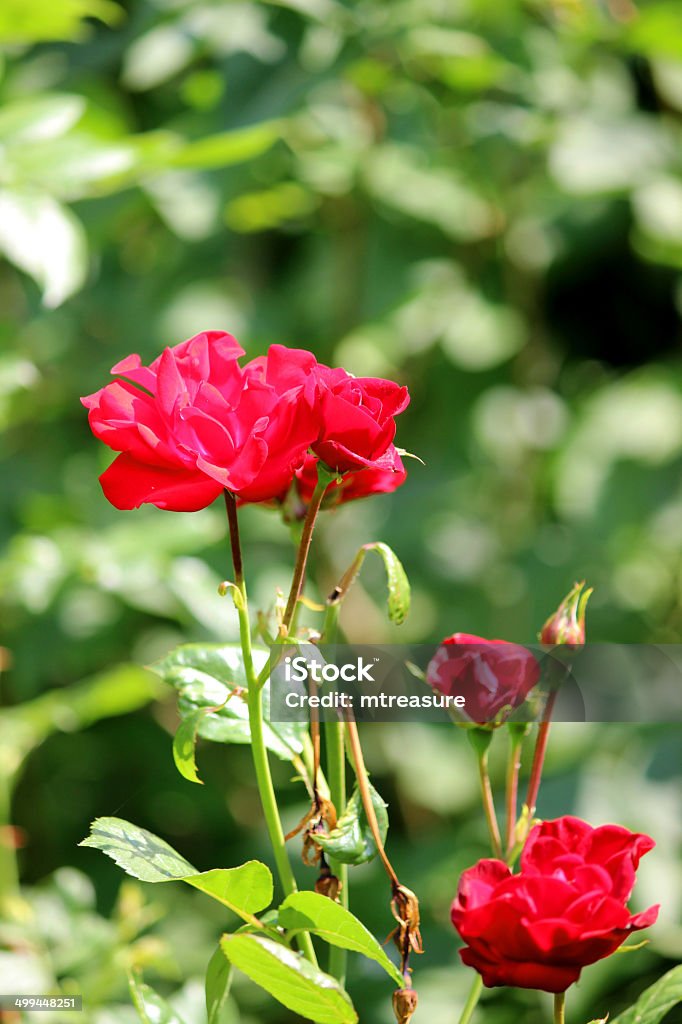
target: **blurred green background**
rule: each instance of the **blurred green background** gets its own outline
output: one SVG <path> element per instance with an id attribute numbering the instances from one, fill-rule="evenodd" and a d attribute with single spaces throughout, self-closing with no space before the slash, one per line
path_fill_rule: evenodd
<path id="1" fill-rule="evenodd" d="M 591 640 L 679 642 L 682 619 L 682 322 L 682 8 L 676 0 L 457 0 L 202 2 L 187 0 L 5 0 L 0 13 L 0 426 L 2 437 L 0 600 L 0 872 L 10 893 L 14 885 L 11 845 L 18 838 L 23 891 L 0 926 L 0 991 L 36 990 L 56 979 L 89 995 L 88 1023 L 132 1022 L 124 971 L 132 962 L 179 1006 L 185 1024 L 203 1021 L 201 976 L 224 921 L 200 896 L 133 885 L 97 852 L 76 848 L 96 814 L 119 814 L 166 837 L 201 869 L 268 855 L 247 749 L 201 746 L 202 789 L 179 778 L 171 761 L 174 702 L 141 667 L 185 639 L 235 639 L 236 615 L 216 587 L 230 570 L 220 507 L 192 515 L 111 509 L 96 482 L 111 455 L 91 437 L 79 398 L 106 383 L 110 366 L 131 351 L 147 359 L 206 327 L 230 330 L 253 355 L 275 342 L 302 346 L 358 374 L 386 375 L 409 385 L 413 404 L 399 422 L 398 443 L 420 456 L 401 491 L 326 515 L 316 541 L 314 577 L 321 594 L 365 540 L 384 539 L 399 553 L 413 584 L 413 612 L 400 631 L 386 624 L 380 567 L 369 567 L 344 609 L 346 634 L 354 640 L 435 640 L 456 630 L 528 642 L 576 578 L 595 586 L 588 624 Z M 568 1010 L 575 1022 L 616 1012 L 682 954 L 680 729 L 586 725 L 555 728 L 539 811 L 544 817 L 574 811 L 596 824 L 610 819 L 653 834 L 659 846 L 642 866 L 637 905 L 664 904 L 649 948 L 588 968 Z M 458 873 L 486 850 L 471 758 L 462 734 L 436 727 L 384 725 L 364 729 L 374 781 L 391 806 L 390 855 L 422 897 L 426 954 L 415 964 L 423 1021 L 455 1021 L 469 984 L 447 916 Z M 273 513 L 253 508 L 242 513 L 253 604 L 265 608 L 288 581 L 292 558 L 287 531 Z M 392 928 L 381 871 L 375 864 L 353 871 L 351 901 L 381 938 Z M 535 993 L 494 991 L 478 1013 L 497 1023 L 546 1020 L 550 1009 Z M 364 1021 L 391 1022 L 387 984 L 367 964 L 355 963 L 349 982 Z M 292 1017 L 248 983 L 239 982 L 225 1022 L 290 1022 Z M 274 765 L 289 828 L 305 811 L 305 795 Z M 501 779 L 504 742 L 494 744 L 494 770 Z"/>

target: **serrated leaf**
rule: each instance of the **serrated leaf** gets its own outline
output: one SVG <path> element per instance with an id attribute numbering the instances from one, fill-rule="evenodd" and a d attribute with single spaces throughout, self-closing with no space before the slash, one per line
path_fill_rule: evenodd
<path id="1" fill-rule="evenodd" d="M 183 720 L 203 709 L 207 710 L 221 705 L 220 710 L 207 713 L 198 722 L 197 735 L 216 742 L 250 744 L 250 732 L 247 703 L 243 697 L 235 696 L 226 703 L 227 698 L 238 686 L 246 692 L 247 682 L 240 645 L 186 644 L 175 649 L 150 667 L 178 691 L 178 709 Z M 265 744 L 269 750 L 281 759 L 289 761 L 302 752 L 307 727 L 305 722 L 270 723 L 269 718 L 270 686 L 268 681 L 262 689 Z M 267 648 L 255 647 L 253 653 L 256 672 L 261 671 L 269 656 Z"/>
<path id="2" fill-rule="evenodd" d="M 351 912 L 339 904 L 325 896 L 311 891 L 292 893 L 279 908 L 278 924 L 288 931 L 306 931 L 315 933 L 329 944 L 359 953 L 379 964 L 401 989 L 404 985 L 404 980 L 399 970 L 391 961 L 377 940 Z"/>
<path id="3" fill-rule="evenodd" d="M 360 793 L 356 784 L 342 816 L 338 820 L 336 828 L 326 834 L 320 833 L 315 835 L 315 840 L 323 849 L 326 855 L 346 864 L 358 865 L 371 860 L 377 853 L 376 845 L 362 805 Z M 369 788 L 382 842 L 385 842 L 388 829 L 387 805 L 370 782 Z"/>
<path id="4" fill-rule="evenodd" d="M 250 861 L 238 867 L 200 872 L 161 838 L 122 819 L 111 817 L 95 819 L 91 826 L 91 834 L 78 845 L 98 849 L 108 856 L 129 875 L 146 882 L 182 881 L 216 900 L 245 920 L 250 920 L 252 915 L 268 906 L 272 900 L 273 888 L 272 875 L 265 865 L 257 861 Z"/>
<path id="5" fill-rule="evenodd" d="M 129 975 L 129 987 L 134 1006 L 143 1024 L 185 1024 L 183 1018 L 157 993 L 148 985 L 139 980 L 133 975 Z"/>
<path id="6" fill-rule="evenodd" d="M 669 971 L 642 993 L 634 1005 L 625 1010 L 614 1019 L 610 1024 L 658 1024 L 673 1007 L 682 1002 L 682 966 L 678 966 Z"/>
<path id="7" fill-rule="evenodd" d="M 208 964 L 205 981 L 205 994 L 207 1017 L 207 1024 L 219 1024 L 222 1012 L 228 998 L 231 985 L 232 973 L 232 966 L 227 960 L 219 945 L 214 952 Z"/>
<path id="8" fill-rule="evenodd" d="M 358 1018 L 348 995 L 340 986 L 337 980 L 322 972 L 292 950 L 270 939 L 254 935 L 237 934 L 222 936 L 221 947 L 230 963 L 288 1008 L 306 1019 L 322 1024 L 355 1024 Z"/>

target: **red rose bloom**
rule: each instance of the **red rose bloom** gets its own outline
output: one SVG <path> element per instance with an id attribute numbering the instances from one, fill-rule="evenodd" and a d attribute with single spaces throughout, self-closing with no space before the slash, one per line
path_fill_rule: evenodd
<path id="1" fill-rule="evenodd" d="M 521 705 L 540 677 L 540 666 L 533 654 L 520 645 L 502 640 L 489 640 L 470 634 L 456 633 L 442 641 L 427 668 L 426 678 L 429 684 L 444 695 L 465 697 L 464 713 L 470 720 L 479 724 L 493 723 L 504 708 L 515 708 Z"/>
<path id="2" fill-rule="evenodd" d="M 111 370 L 122 378 L 83 399 L 94 435 L 121 454 L 100 478 L 106 498 L 119 509 L 132 509 L 148 502 L 167 510 L 192 511 L 208 506 L 225 488 L 246 501 L 271 500 L 286 489 L 312 441 L 319 435 L 319 414 L 316 401 L 315 359 L 309 352 L 273 346 L 268 357 L 242 369 L 237 361 L 244 351 L 228 333 L 206 332 L 168 350 L 146 367 L 137 355 L 130 355 Z"/>
<path id="3" fill-rule="evenodd" d="M 406 481 L 407 473 L 397 450 L 392 443 L 375 467 L 347 472 L 329 486 L 325 494 L 323 507 L 328 508 L 342 503 L 367 497 L 376 494 L 393 492 Z M 308 454 L 303 465 L 295 474 L 295 484 L 297 492 L 303 506 L 308 506 L 317 482 L 317 457 Z"/>
<path id="4" fill-rule="evenodd" d="M 408 406 L 409 398 L 408 389 L 388 380 L 373 378 L 355 378 L 342 369 L 332 369 L 318 363 L 319 398 L 321 417 L 321 431 L 317 441 L 312 447 L 315 454 L 331 469 L 341 473 L 367 468 L 380 470 L 386 468 L 382 461 L 394 439 L 396 427 L 394 418 Z"/>
<path id="5" fill-rule="evenodd" d="M 520 872 L 515 874 L 500 860 L 482 860 L 463 873 L 451 911 L 451 920 L 466 945 L 459 953 L 464 963 L 478 971 L 487 987 L 505 985 L 561 993 L 578 980 L 583 967 L 611 955 L 633 931 L 648 927 L 657 920 L 658 905 L 632 916 L 626 905 L 634 886 L 636 869 L 642 856 L 656 845 L 648 835 L 633 833 L 621 826 L 607 825 L 595 828 L 575 817 L 567 816 L 535 826 L 529 834 L 521 859 Z"/>

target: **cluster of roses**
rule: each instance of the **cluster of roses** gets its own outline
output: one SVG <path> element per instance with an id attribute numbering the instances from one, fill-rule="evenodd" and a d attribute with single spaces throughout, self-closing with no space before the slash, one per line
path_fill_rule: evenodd
<path id="1" fill-rule="evenodd" d="M 168 350 L 146 367 L 135 354 L 119 362 L 112 371 L 119 379 L 83 400 L 93 433 L 120 455 L 100 478 L 105 495 L 117 508 L 130 509 L 148 502 L 166 510 L 193 511 L 207 506 L 225 489 L 244 502 L 284 503 L 293 486 L 303 508 L 310 501 L 318 479 L 318 462 L 337 476 L 326 492 L 326 503 L 346 501 L 399 487 L 406 474 L 394 442 L 396 416 L 409 404 L 407 389 L 385 379 L 360 378 L 318 363 L 311 352 L 274 345 L 264 357 L 239 365 L 244 352 L 232 336 L 221 332 L 206 332 Z M 630 933 L 653 924 L 657 917 L 657 905 L 633 916 L 627 908 L 640 858 L 655 845 L 651 838 L 612 824 L 595 828 L 576 818 L 567 816 L 533 826 L 526 839 L 518 873 L 501 859 L 484 859 L 463 873 L 451 912 L 452 922 L 465 943 L 460 958 L 479 972 L 486 986 L 508 985 L 562 993 L 578 979 L 582 968 L 613 953 Z M 541 669 L 536 657 L 516 644 L 457 633 L 443 641 L 427 669 L 427 682 L 442 693 L 464 695 L 469 724 L 493 729 L 525 701 L 540 679 Z M 578 584 L 541 631 L 541 643 L 580 646 L 584 640 L 584 608 L 587 597 Z"/>
<path id="2" fill-rule="evenodd" d="M 408 389 L 388 380 L 354 377 L 344 370 L 324 366 L 308 351 L 273 345 L 265 356 L 240 365 L 244 351 L 230 334 L 209 330 L 165 351 L 147 367 L 137 355 L 130 355 L 111 369 L 118 379 L 83 400 L 94 435 L 120 454 L 100 478 L 106 498 L 119 509 L 133 509 L 146 502 L 172 511 L 195 511 L 209 505 L 225 488 L 243 502 L 283 502 L 293 483 L 303 506 L 309 501 L 317 480 L 318 459 L 339 478 L 327 489 L 326 502 L 346 501 L 396 489 L 407 476 L 398 451 L 394 445 L 395 418 L 409 403 Z"/>
<path id="3" fill-rule="evenodd" d="M 640 858 L 656 845 L 650 837 L 610 824 L 595 828 L 575 817 L 567 816 L 533 826 L 525 842 L 518 872 L 513 873 L 508 864 L 498 859 L 483 859 L 462 874 L 450 918 L 466 945 L 460 951 L 461 960 L 480 974 L 486 986 L 512 986 L 562 993 L 579 978 L 582 968 L 612 954 L 631 932 L 648 927 L 657 920 L 658 905 L 633 916 L 627 908 Z M 464 694 L 470 723 L 493 729 L 500 716 L 521 705 L 541 678 L 541 665 L 529 650 L 510 642 L 457 633 L 445 639 L 428 666 L 427 679 L 431 686 L 444 694 Z M 541 630 L 540 639 L 544 644 L 585 642 L 577 586 Z"/>

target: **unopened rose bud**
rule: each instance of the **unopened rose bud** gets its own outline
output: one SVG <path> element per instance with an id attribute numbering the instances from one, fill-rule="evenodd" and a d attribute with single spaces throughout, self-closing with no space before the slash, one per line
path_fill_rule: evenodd
<path id="1" fill-rule="evenodd" d="M 573 649 L 583 646 L 585 639 L 585 612 L 587 603 L 592 592 L 592 588 L 584 589 L 585 581 L 575 584 L 554 613 L 545 623 L 539 635 L 539 639 L 541 643 L 549 646 L 566 645 Z"/>
<path id="2" fill-rule="evenodd" d="M 416 1010 L 418 1001 L 417 992 L 411 988 L 404 988 L 394 991 L 393 996 L 393 1008 L 398 1024 L 408 1024 Z"/>

